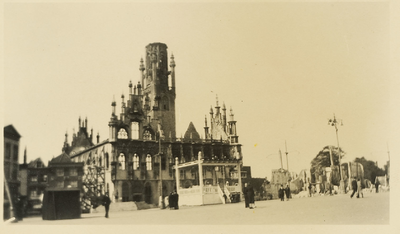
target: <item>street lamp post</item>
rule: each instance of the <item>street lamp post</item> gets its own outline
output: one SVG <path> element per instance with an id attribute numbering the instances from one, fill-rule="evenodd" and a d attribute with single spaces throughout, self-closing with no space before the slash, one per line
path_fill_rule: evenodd
<path id="1" fill-rule="evenodd" d="M 341 155 L 339 143 L 338 132 L 338 124 L 340 123 L 341 126 L 343 126 L 343 123 L 341 119 L 336 119 L 335 114 L 333 119 L 329 119 L 328 124 L 329 125 L 334 126 L 336 131 L 336 135 L 338 148 L 339 159 L 339 163 L 340 181 L 340 190 L 343 194 L 344 190 L 344 187 L 343 174 L 341 166 Z"/>

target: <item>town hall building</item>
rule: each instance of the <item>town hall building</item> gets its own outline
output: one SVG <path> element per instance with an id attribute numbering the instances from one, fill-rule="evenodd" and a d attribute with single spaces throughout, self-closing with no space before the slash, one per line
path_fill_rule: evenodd
<path id="1" fill-rule="evenodd" d="M 126 97 L 122 95 L 118 114 L 115 99 L 111 104 L 111 115 L 108 123 L 109 131 L 108 139 L 100 142 L 98 134 L 93 140 L 93 130 L 89 133 L 87 127 L 87 119 L 83 120 L 79 119 L 79 129 L 77 133 L 73 133 L 71 145 L 66 134 L 62 151 L 70 156 L 72 161 L 84 163 L 82 209 L 89 209 L 91 200 L 95 197 L 107 193 L 114 202 L 143 201 L 149 204 L 160 205 L 160 197 L 164 197 L 176 190 L 180 197 L 180 204 L 211 204 L 224 203 L 231 193 L 240 193 L 241 187 L 242 152 L 236 129 L 236 122 L 231 108 L 228 114 L 225 105 L 220 106 L 217 98 L 215 107 L 210 109 L 209 118 L 205 117 L 204 134 L 203 140 L 193 124 L 189 123 L 188 128 L 183 137 L 177 137 L 176 126 L 175 101 L 176 97 L 175 80 L 175 63 L 173 54 L 168 62 L 167 45 L 162 43 L 153 43 L 146 46 L 145 51 L 145 60 L 141 59 L 139 66 L 140 74 L 139 81 L 134 85 L 130 81 L 128 85 L 129 93 Z M 201 197 L 195 201 L 184 194 L 192 194 L 198 192 Z M 197 190 L 189 192 L 190 188 Z"/>

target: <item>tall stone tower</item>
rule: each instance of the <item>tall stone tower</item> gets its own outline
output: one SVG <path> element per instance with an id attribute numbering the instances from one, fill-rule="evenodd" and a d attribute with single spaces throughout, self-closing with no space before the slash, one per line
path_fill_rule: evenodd
<path id="1" fill-rule="evenodd" d="M 169 66 L 170 66 L 171 70 L 168 69 L 168 58 L 167 45 L 162 43 L 153 43 L 146 46 L 145 53 L 145 65 L 141 59 L 140 69 L 142 74 L 142 83 L 143 95 L 145 102 L 149 107 L 148 117 L 152 123 L 159 123 L 164 135 L 167 139 L 175 139 L 176 135 L 175 104 L 176 93 L 175 86 L 175 62 L 172 54 Z"/>

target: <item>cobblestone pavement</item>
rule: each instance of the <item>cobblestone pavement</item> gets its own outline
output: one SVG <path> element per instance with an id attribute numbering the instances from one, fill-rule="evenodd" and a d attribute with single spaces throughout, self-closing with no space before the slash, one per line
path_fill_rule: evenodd
<path id="1" fill-rule="evenodd" d="M 271 226 L 271 230 L 276 225 L 288 227 L 289 226 L 298 227 L 297 225 L 325 225 L 329 228 L 331 224 L 337 227 L 348 225 L 374 225 L 377 227 L 384 225 L 389 226 L 390 222 L 390 192 L 376 194 L 367 192 L 363 198 L 350 198 L 350 194 L 343 194 L 331 196 L 319 196 L 293 199 L 286 201 L 273 200 L 256 202 L 256 209 L 246 209 L 243 202 L 223 205 L 195 206 L 189 207 L 183 206 L 178 210 L 168 210 L 154 209 L 135 211 L 123 211 L 110 213 L 110 219 L 104 218 L 104 213 L 82 214 L 82 218 L 69 220 L 44 221 L 39 217 L 25 218 L 22 222 L 6 225 L 9 226 L 19 226 L 24 227 L 42 225 L 69 225 L 65 227 L 72 225 L 120 225 L 133 226 L 144 228 L 149 225 L 160 228 L 160 230 L 176 227 L 171 225 L 179 225 L 177 229 L 190 225 L 199 225 L 199 227 L 209 225 L 224 225 L 222 230 L 239 225 L 246 229 L 246 225 L 259 225 L 259 227 Z M 111 227 L 103 226 L 108 229 Z"/>

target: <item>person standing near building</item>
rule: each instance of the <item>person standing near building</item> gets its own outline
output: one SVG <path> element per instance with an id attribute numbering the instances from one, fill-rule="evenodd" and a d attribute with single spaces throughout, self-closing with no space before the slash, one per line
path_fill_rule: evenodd
<path id="1" fill-rule="evenodd" d="M 245 208 L 249 208 L 249 204 L 248 189 L 248 185 L 246 182 L 243 189 L 243 193 L 245 200 Z"/>
<path id="2" fill-rule="evenodd" d="M 105 217 L 108 218 L 109 218 L 108 212 L 109 214 L 109 208 L 111 201 L 107 193 L 106 193 L 104 197 L 103 198 L 103 204 L 102 204 L 105 208 Z"/>
<path id="3" fill-rule="evenodd" d="M 249 182 L 247 191 L 248 195 L 249 208 L 252 209 L 256 208 L 255 207 L 255 195 L 253 187 L 250 182 Z"/>
<path id="4" fill-rule="evenodd" d="M 361 181 L 359 178 L 357 181 L 357 198 L 361 197 L 360 196 L 360 193 L 363 199 L 363 194 Z"/>
<path id="5" fill-rule="evenodd" d="M 284 191 L 285 191 L 282 184 L 281 183 L 280 189 L 278 191 L 278 195 L 281 201 L 284 201 Z"/>
<path id="6" fill-rule="evenodd" d="M 353 193 L 352 191 L 351 198 L 352 198 L 356 192 L 357 190 L 357 180 L 356 182 L 355 177 L 353 177 L 352 184 L 351 182 Z"/>
<path id="7" fill-rule="evenodd" d="M 380 192 L 379 191 L 379 187 L 380 183 L 378 177 L 376 177 L 375 182 L 376 193 Z"/>
<path id="8" fill-rule="evenodd" d="M 290 197 L 291 193 L 290 188 L 288 183 L 285 189 L 285 192 L 287 200 L 288 201 Z"/>

